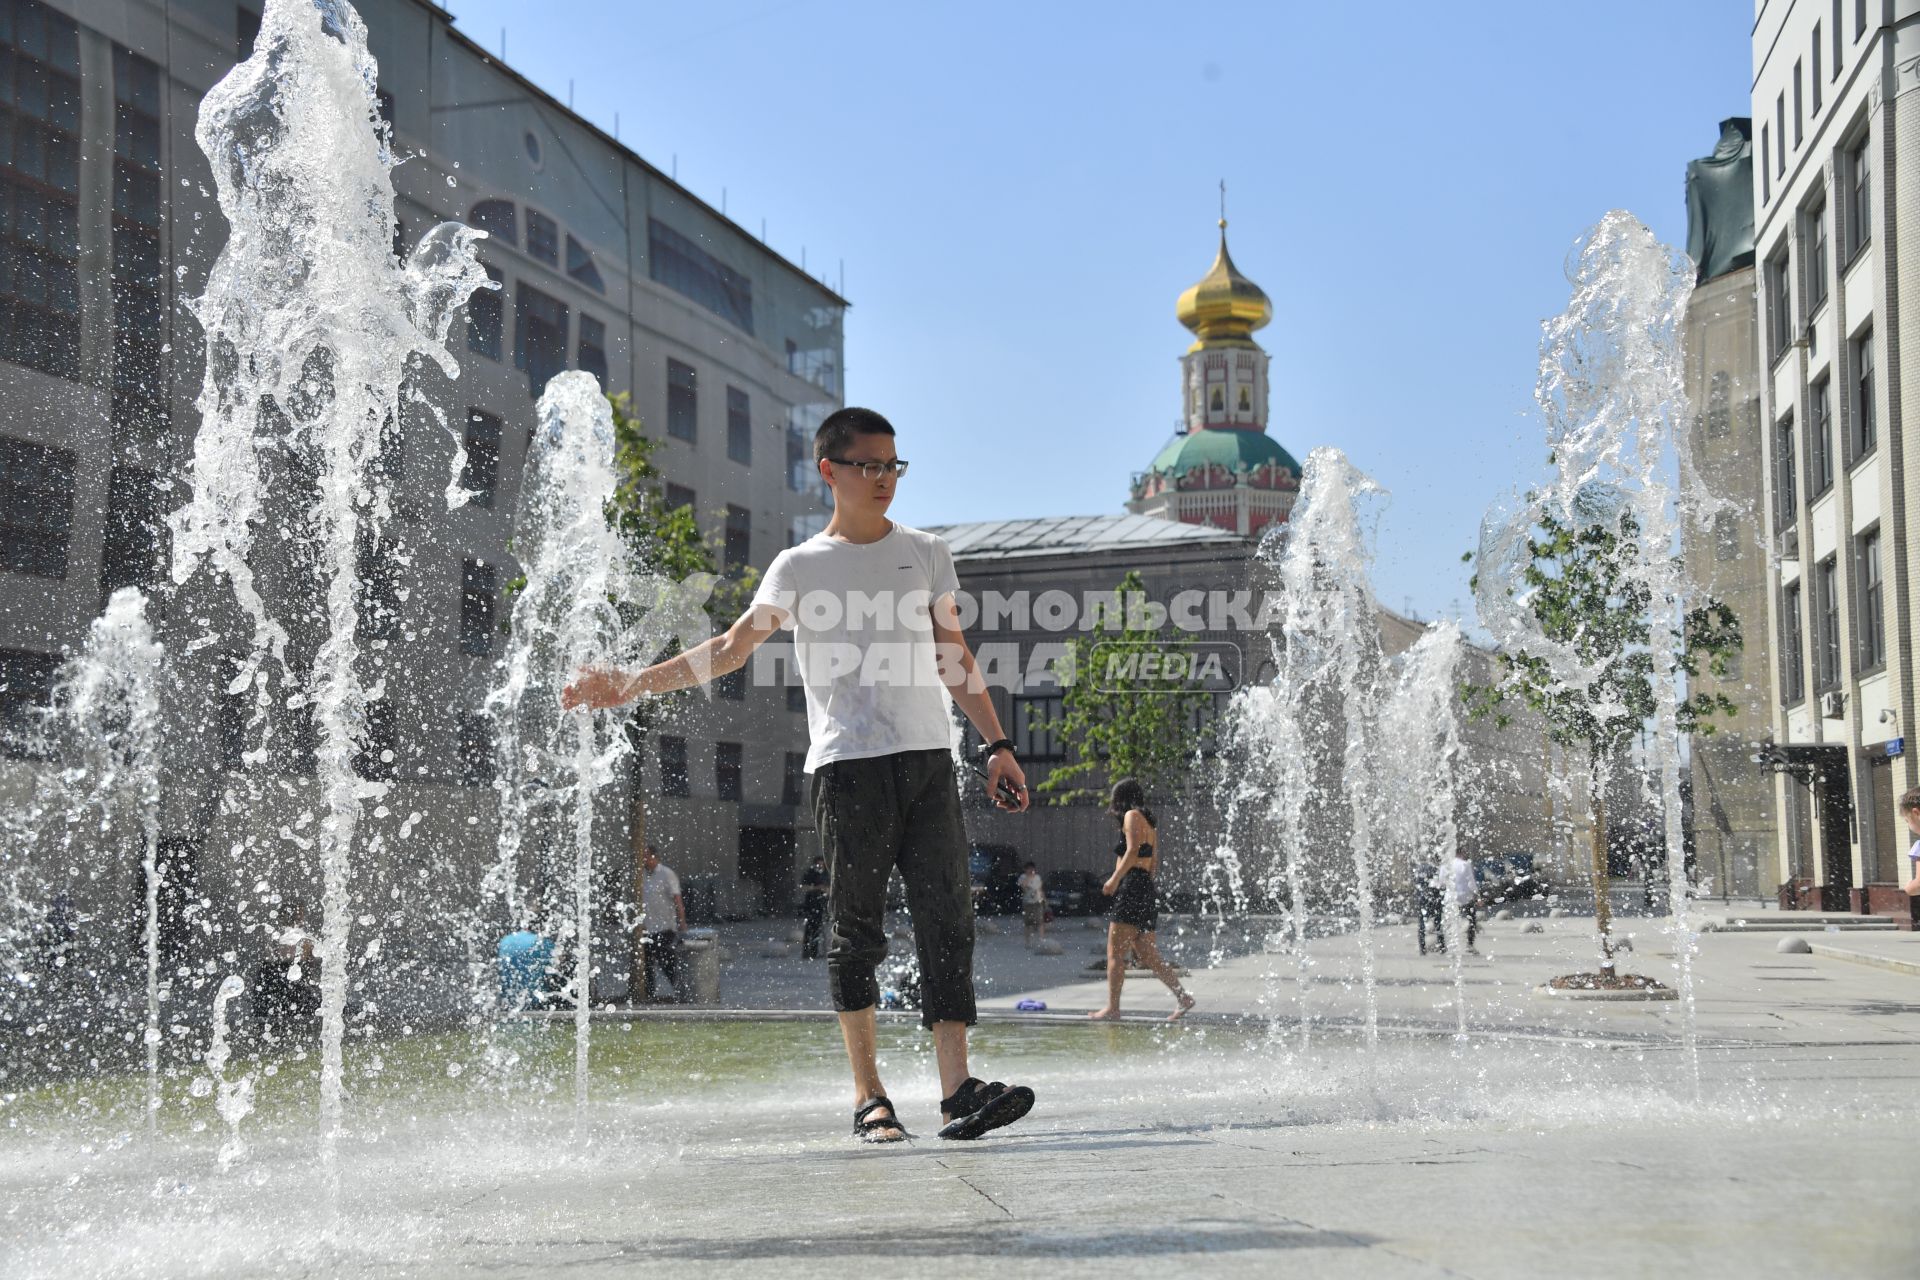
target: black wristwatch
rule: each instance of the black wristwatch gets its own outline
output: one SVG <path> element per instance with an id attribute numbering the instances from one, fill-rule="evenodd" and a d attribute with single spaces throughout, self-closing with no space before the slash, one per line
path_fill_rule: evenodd
<path id="1" fill-rule="evenodd" d="M 985 745 L 982 751 L 981 756 L 983 763 L 990 761 L 995 752 L 1004 749 L 1012 753 L 1016 753 L 1016 745 L 1013 740 L 1006 738 L 1001 738 Z"/>

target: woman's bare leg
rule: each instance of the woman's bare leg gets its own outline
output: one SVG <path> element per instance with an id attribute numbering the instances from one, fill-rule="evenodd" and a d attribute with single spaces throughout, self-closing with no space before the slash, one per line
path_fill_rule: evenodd
<path id="1" fill-rule="evenodd" d="M 1134 941 L 1134 952 L 1174 994 L 1178 1007 L 1169 1020 L 1181 1018 L 1195 1003 L 1193 997 L 1185 991 L 1177 975 L 1158 950 L 1154 935 L 1144 932 Z"/>
<path id="2" fill-rule="evenodd" d="M 1134 948 L 1139 932 L 1135 927 L 1118 923 L 1110 923 L 1107 950 L 1107 975 L 1108 999 L 1105 1007 L 1087 1015 L 1095 1019 L 1112 1019 L 1119 1017 L 1121 992 L 1124 981 L 1127 961 Z"/>

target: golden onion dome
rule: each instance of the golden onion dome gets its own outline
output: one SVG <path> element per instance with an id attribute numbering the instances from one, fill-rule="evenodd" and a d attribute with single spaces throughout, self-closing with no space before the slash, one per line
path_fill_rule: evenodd
<path id="1" fill-rule="evenodd" d="M 1203 278 L 1180 295 L 1175 309 L 1179 322 L 1197 335 L 1197 345 L 1251 343 L 1251 332 L 1268 324 L 1272 316 L 1272 304 L 1263 290 L 1238 271 L 1231 258 L 1226 243 L 1226 219 L 1220 219 L 1221 243 L 1215 262 Z"/>

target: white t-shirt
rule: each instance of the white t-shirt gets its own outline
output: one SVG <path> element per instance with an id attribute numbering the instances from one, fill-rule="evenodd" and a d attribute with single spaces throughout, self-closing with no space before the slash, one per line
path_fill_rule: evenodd
<path id="1" fill-rule="evenodd" d="M 1457 902 L 1462 905 L 1468 905 L 1478 893 L 1478 878 L 1472 863 L 1468 860 L 1456 857 L 1452 863 L 1451 869 L 1454 893 Z"/>
<path id="2" fill-rule="evenodd" d="M 1042 878 L 1037 871 L 1028 871 L 1017 880 L 1022 893 L 1023 904 L 1038 905 L 1044 903 L 1044 895 Z"/>
<path id="3" fill-rule="evenodd" d="M 642 913 L 644 931 L 658 933 L 678 931 L 679 923 L 673 899 L 681 894 L 681 886 L 676 873 L 662 861 L 653 871 L 643 872 Z"/>
<path id="4" fill-rule="evenodd" d="M 811 741 L 803 769 L 809 774 L 831 761 L 871 757 L 913 750 L 951 748 L 949 698 L 938 673 L 929 607 L 932 602 L 959 589 L 951 552 L 941 537 L 894 523 L 887 534 L 873 543 L 855 544 L 820 534 L 777 555 L 759 584 L 753 604 L 772 606 L 784 612 L 783 628 L 794 631 L 794 656 L 805 690 Z"/>

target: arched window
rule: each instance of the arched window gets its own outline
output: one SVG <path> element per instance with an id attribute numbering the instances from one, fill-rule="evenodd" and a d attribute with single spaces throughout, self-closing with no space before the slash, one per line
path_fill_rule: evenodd
<path id="1" fill-rule="evenodd" d="M 1251 413 L 1250 388 L 1243 384 L 1240 389 L 1239 404 L 1239 412 L 1244 413 Z"/>
<path id="2" fill-rule="evenodd" d="M 517 247 L 519 242 L 517 208 L 511 201 L 490 199 L 477 202 L 471 208 L 468 221 L 470 226 Z"/>
<path id="3" fill-rule="evenodd" d="M 1221 389 L 1217 387 L 1212 392 L 1210 407 L 1210 412 L 1224 412 L 1224 398 Z"/>

